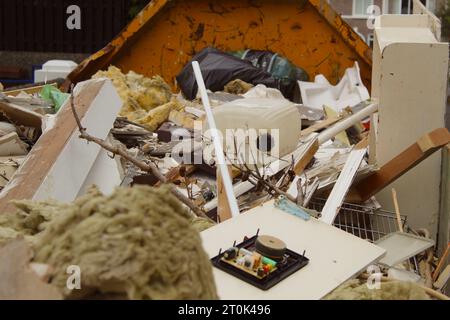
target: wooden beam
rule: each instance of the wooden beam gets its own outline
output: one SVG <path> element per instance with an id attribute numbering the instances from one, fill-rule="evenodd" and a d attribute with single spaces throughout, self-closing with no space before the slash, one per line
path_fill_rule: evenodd
<path id="1" fill-rule="evenodd" d="M 20 106 L 9 103 L 0 100 L 0 113 L 4 115 L 9 119 L 15 122 L 16 124 L 31 127 L 37 128 L 41 129 L 43 120 L 43 116 L 35 112 Z"/>
<path id="2" fill-rule="evenodd" d="M 303 149 L 297 159 L 295 159 L 294 171 L 296 175 L 301 175 L 301 174 L 314 157 L 314 156 L 317 152 L 319 148 L 318 138 L 315 138 L 310 141 L 304 146 L 302 146 Z"/>
<path id="3" fill-rule="evenodd" d="M 307 136 L 312 133 L 317 132 L 330 126 L 342 119 L 343 118 L 339 116 L 335 116 L 333 117 L 329 117 L 326 119 L 322 121 L 318 122 L 307 128 L 301 131 L 301 136 L 303 137 Z"/>
<path id="4" fill-rule="evenodd" d="M 320 133 L 319 137 L 318 137 L 320 145 L 329 140 L 333 138 L 338 134 L 343 131 L 344 131 L 358 123 L 362 120 L 368 117 L 372 114 L 378 111 L 378 103 L 373 103 L 356 113 L 340 121 L 329 128 Z"/>
<path id="5" fill-rule="evenodd" d="M 438 223 L 438 239 L 437 250 L 438 254 L 443 254 L 447 250 L 450 239 L 450 144 L 449 144 L 443 148 L 442 153 L 441 178 L 439 218 Z"/>
<path id="6" fill-rule="evenodd" d="M 232 214 L 226 193 L 222 178 L 222 173 L 221 175 L 220 170 L 218 167 L 217 172 L 217 180 L 216 178 L 217 184 L 217 191 L 218 205 L 217 209 L 218 209 L 217 213 L 221 223 L 232 218 Z M 231 166 L 228 166 L 228 170 L 231 176 Z"/>
<path id="7" fill-rule="evenodd" d="M 16 96 L 22 92 L 24 92 L 28 94 L 35 94 L 41 92 L 45 85 L 36 85 L 38 86 L 34 86 L 17 89 L 5 91 L 3 93 L 8 96 Z M 58 87 L 58 82 L 50 82 L 52 83 L 49 83 L 47 84 L 55 87 Z"/>
<path id="8" fill-rule="evenodd" d="M 444 128 L 440 128 L 433 131 L 424 136 L 396 157 L 381 167 L 379 171 L 370 176 L 363 179 L 354 186 L 353 189 L 358 195 L 359 201 L 366 201 L 402 176 L 440 149 L 450 143 L 450 134 L 448 130 Z M 353 196 L 351 200 L 356 200 Z"/>
<path id="9" fill-rule="evenodd" d="M 100 150 L 100 147 L 88 143 L 78 138 L 78 128 L 70 107 L 66 106 L 56 115 L 55 124 L 42 135 L 27 157 L 24 163 L 16 173 L 12 182 L 6 186 L 0 194 L 0 214 L 16 209 L 9 201 L 25 199 L 43 200 L 47 198 L 52 198 L 62 201 L 72 201 L 77 194 L 84 181 Z M 75 90 L 75 100 L 78 114 L 84 127 L 91 133 L 102 138 L 106 137 L 116 116 L 116 112 L 120 110 L 122 103 L 114 88 L 109 80 L 94 80 L 78 84 Z"/>

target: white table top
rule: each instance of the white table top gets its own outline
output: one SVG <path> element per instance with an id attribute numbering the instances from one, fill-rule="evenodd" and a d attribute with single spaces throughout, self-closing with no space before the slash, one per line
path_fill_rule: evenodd
<path id="1" fill-rule="evenodd" d="M 243 240 L 244 236 L 253 237 L 260 228 L 260 235 L 269 235 L 277 237 L 284 241 L 289 249 L 301 254 L 306 250 L 306 256 L 310 261 L 308 265 L 282 281 L 267 291 L 261 290 L 214 267 L 214 272 L 219 298 L 226 300 L 248 300 L 252 299 L 273 300 L 283 299 L 308 300 L 314 300 L 322 298 L 341 284 L 364 270 L 370 265 L 384 256 L 385 250 L 343 231 L 312 218 L 308 222 L 284 212 L 274 207 L 273 200 L 264 205 L 202 232 L 203 245 L 210 258 L 216 256 L 221 248 L 225 250 L 232 246 L 235 239 L 240 244 Z"/>

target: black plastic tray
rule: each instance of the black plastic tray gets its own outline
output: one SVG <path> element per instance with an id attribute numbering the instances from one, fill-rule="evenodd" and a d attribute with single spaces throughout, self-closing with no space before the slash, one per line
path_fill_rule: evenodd
<path id="1" fill-rule="evenodd" d="M 283 265 L 277 265 L 277 269 L 269 275 L 263 279 L 259 279 L 225 262 L 221 261 L 224 253 L 220 252 L 217 256 L 211 259 L 212 263 L 215 267 L 244 281 L 262 290 L 267 290 L 273 287 L 280 282 L 301 269 L 309 263 L 309 259 L 304 256 L 304 254 L 299 254 L 291 250 L 287 249 L 285 255 L 287 258 L 287 262 Z M 255 244 L 258 234 L 257 235 L 244 241 L 240 244 L 234 246 L 252 251 L 255 251 Z"/>

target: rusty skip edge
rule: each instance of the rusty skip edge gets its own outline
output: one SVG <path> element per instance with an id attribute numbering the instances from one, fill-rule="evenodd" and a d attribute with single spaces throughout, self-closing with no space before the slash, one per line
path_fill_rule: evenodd
<path id="1" fill-rule="evenodd" d="M 72 85 L 91 77 L 94 73 L 108 66 L 111 62 L 114 56 L 137 35 L 142 28 L 142 26 L 146 24 L 168 4 L 176 2 L 176 0 L 152 0 L 109 44 L 83 61 L 77 68 L 70 73 L 61 87 L 64 92 L 69 92 Z M 337 12 L 324 0 L 297 0 L 300 2 L 309 2 L 314 8 L 342 38 L 346 44 L 356 52 L 359 57 L 371 67 L 372 65 L 372 50 L 365 42 Z"/>

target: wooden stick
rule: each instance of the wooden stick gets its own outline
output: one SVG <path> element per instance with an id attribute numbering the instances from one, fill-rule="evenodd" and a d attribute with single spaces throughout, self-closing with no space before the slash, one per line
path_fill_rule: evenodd
<path id="1" fill-rule="evenodd" d="M 301 136 L 303 137 L 326 128 L 332 125 L 342 119 L 342 117 L 338 116 L 334 116 L 336 117 L 329 117 L 326 119 L 322 121 L 318 122 L 307 128 L 301 131 Z"/>
<path id="2" fill-rule="evenodd" d="M 438 278 L 441 270 L 443 268 L 446 261 L 450 252 L 450 243 L 448 243 L 448 245 L 436 268 L 433 274 L 433 279 L 434 283 Z"/>
<path id="3" fill-rule="evenodd" d="M 355 114 L 344 119 L 321 133 L 318 138 L 319 144 L 320 145 L 327 141 L 331 139 L 341 132 L 351 127 L 362 120 L 374 113 L 378 111 L 378 105 L 379 104 L 375 103 L 368 106 Z"/>
<path id="4" fill-rule="evenodd" d="M 222 174 L 218 171 L 221 169 L 217 168 L 217 194 L 218 202 L 217 213 L 220 220 L 218 221 L 223 222 L 232 218 L 232 213 L 229 205 L 222 178 Z M 231 166 L 229 166 L 228 170 L 231 174 Z"/>
<path id="5" fill-rule="evenodd" d="M 450 132 L 445 128 L 439 128 L 425 135 L 404 151 L 381 167 L 377 172 L 361 180 L 352 187 L 354 192 L 352 200 L 358 200 L 358 202 L 364 202 L 385 188 L 419 164 L 440 149 L 450 143 Z"/>
<path id="6" fill-rule="evenodd" d="M 402 223 L 400 211 L 398 202 L 396 190 L 393 187 L 392 189 L 392 195 L 395 208 L 396 215 L 399 231 L 403 233 L 404 232 Z"/>
<path id="7" fill-rule="evenodd" d="M 72 112 L 78 127 L 80 134 L 80 138 L 98 145 L 104 149 L 114 154 L 119 156 L 128 161 L 137 167 L 142 170 L 153 174 L 157 179 L 163 183 L 167 183 L 168 182 L 165 176 L 161 174 L 157 167 L 152 163 L 146 163 L 142 161 L 136 159 L 131 156 L 124 150 L 118 147 L 113 146 L 109 144 L 103 140 L 92 136 L 87 133 L 85 128 L 83 128 L 80 120 L 75 108 L 74 100 L 74 96 L 72 93 L 71 98 L 71 106 Z M 199 208 L 189 199 L 177 190 L 175 186 L 170 184 L 172 194 L 180 201 L 183 203 L 190 209 L 198 216 L 209 219 L 203 211 Z"/>

